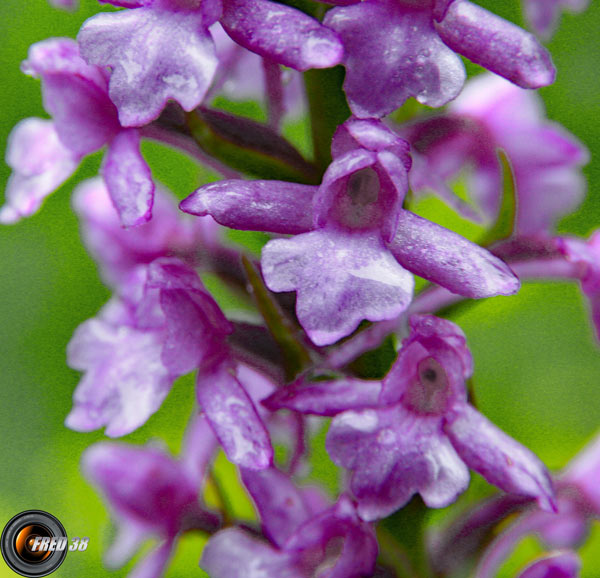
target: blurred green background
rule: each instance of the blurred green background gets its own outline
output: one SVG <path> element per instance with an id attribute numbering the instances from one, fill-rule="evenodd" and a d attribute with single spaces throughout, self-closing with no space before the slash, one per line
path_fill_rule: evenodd
<path id="1" fill-rule="evenodd" d="M 21 510 L 37 508 L 54 513 L 64 524 L 70 536 L 90 536 L 90 546 L 85 553 L 70 554 L 55 576 L 74 577 L 107 576 L 100 555 L 113 534 L 110 520 L 100 499 L 82 477 L 77 466 L 83 449 L 104 437 L 101 433 L 83 434 L 72 432 L 63 426 L 79 376 L 65 365 L 65 347 L 77 325 L 94 314 L 109 296 L 79 240 L 78 225 L 70 206 L 70 193 L 75 183 L 96 173 L 101 156 L 88 157 L 77 174 L 47 201 L 39 213 L 15 226 L 0 228 L 1 289 L 0 310 L 0 373 L 2 397 L 0 401 L 0 526 Z M 600 352 L 593 337 L 583 302 L 575 284 L 526 284 L 517 296 L 487 300 L 457 314 L 454 319 L 465 329 L 475 358 L 475 385 L 480 409 L 503 429 L 534 450 L 551 469 L 560 469 L 600 426 Z M 597 66 L 600 61 L 600 3 L 596 2 L 583 16 L 564 16 L 559 30 L 549 46 L 558 69 L 558 82 L 542 91 L 550 117 L 578 136 L 590 148 L 592 161 L 585 171 L 589 181 L 589 196 L 579 211 L 562 222 L 560 231 L 586 236 L 600 224 L 600 192 L 596 184 L 600 178 L 600 77 Z M 54 10 L 43 0 L 2 0 L 0 7 L 0 64 L 2 69 L 0 135 L 3 146 L 12 127 L 23 117 L 44 116 L 38 83 L 20 73 L 19 64 L 26 56 L 29 45 L 50 36 L 75 36 L 83 20 L 101 8 L 94 0 L 83 0 L 81 10 L 72 14 Z M 161 410 L 127 440 L 140 443 L 152 438 L 161 438 L 176 452 L 194 399 L 192 378 L 179 379 Z M 182 198 L 207 178 L 195 165 L 155 146 L 145 145 L 144 150 L 156 177 Z M 202 544 L 201 536 L 187 536 L 179 546 L 168 577 L 203 576 L 197 565 Z M 593 540 L 584 549 L 584 577 L 600 576 L 600 534 L 595 530 Z M 522 23 L 518 0 L 489 1 L 480 3 L 515 22 Z M 315 474 L 330 480 L 336 475 L 324 458 L 315 464 Z M 537 547 L 529 541 L 504 571 L 510 577 L 518 558 Z M 427 210 L 441 223 L 447 222 L 448 212 L 437 205 Z M 470 493 L 471 497 L 483 491 L 483 483 L 477 479 Z M 240 498 L 238 507 L 243 515 L 250 515 L 250 506 Z M 2 189 L 9 174 L 7 166 L 0 163 Z M 15 575 L 0 562 L 0 577 Z M 110 575 L 124 576 L 131 565 Z"/>

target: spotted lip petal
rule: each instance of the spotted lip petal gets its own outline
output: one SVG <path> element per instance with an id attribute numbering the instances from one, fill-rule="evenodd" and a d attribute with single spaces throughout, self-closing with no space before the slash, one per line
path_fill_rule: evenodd
<path id="1" fill-rule="evenodd" d="M 212 21 L 203 9 L 178 10 L 154 1 L 152 5 L 114 13 L 101 13 L 87 20 L 80 31 L 78 38 L 82 54 L 87 61 L 103 67 L 110 66 L 112 70 L 109 86 L 110 97 L 118 109 L 120 122 L 124 126 L 142 126 L 157 118 L 169 99 L 175 100 L 187 111 L 191 111 L 201 103 L 212 81 L 217 65 L 214 43 L 208 29 Z"/>
<path id="2" fill-rule="evenodd" d="M 437 417 L 417 417 L 397 405 L 387 408 L 369 409 L 345 412 L 334 418 L 327 437 L 326 448 L 335 463 L 352 471 L 351 488 L 359 503 L 358 510 L 361 517 L 366 520 L 373 520 L 387 516 L 408 502 L 415 493 L 419 492 L 429 507 L 444 507 L 450 504 L 466 489 L 469 479 L 468 470 L 456 453 L 441 429 L 441 420 Z"/>
<path id="3" fill-rule="evenodd" d="M 318 345 L 328 345 L 347 335 L 354 330 L 363 319 L 374 321 L 393 318 L 405 310 L 411 300 L 414 283 L 413 277 L 395 262 L 376 234 L 354 234 L 328 229 L 322 229 L 288 239 L 271 240 L 263 249 L 262 268 L 267 287 L 276 292 L 297 291 L 296 313 L 301 324 L 313 342 Z"/>
<path id="4" fill-rule="evenodd" d="M 277 3 L 266 0 L 224 0 L 221 24 L 232 39 L 249 50 L 286 66 L 302 71 L 314 68 L 328 68 L 339 64 L 343 55 L 343 46 L 335 32 L 299 10 Z"/>

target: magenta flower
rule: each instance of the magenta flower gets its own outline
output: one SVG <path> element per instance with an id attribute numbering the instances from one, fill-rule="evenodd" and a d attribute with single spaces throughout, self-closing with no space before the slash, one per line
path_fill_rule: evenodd
<path id="1" fill-rule="evenodd" d="M 587 241 L 571 237 L 560 238 L 557 240 L 558 248 L 568 261 L 573 262 L 579 269 L 579 277 L 582 290 L 588 301 L 592 321 L 595 328 L 597 338 L 600 339 L 600 232 L 597 231 L 591 235 Z"/>
<path id="2" fill-rule="evenodd" d="M 105 562 L 112 568 L 120 567 L 128 561 L 146 540 L 154 538 L 159 540 L 158 545 L 137 564 L 131 576 L 139 578 L 160 577 L 167 565 L 178 535 L 182 532 L 193 529 L 211 532 L 218 528 L 220 522 L 218 516 L 206 510 L 199 500 L 199 493 L 207 466 L 215 449 L 215 441 L 205 421 L 199 418 L 192 425 L 190 434 L 193 444 L 188 443 L 180 460 L 176 460 L 158 447 L 99 442 L 84 452 L 82 467 L 90 482 L 98 488 L 107 501 L 118 530 L 117 535 L 105 556 Z"/>
<path id="3" fill-rule="evenodd" d="M 588 153 L 584 146 L 560 126 L 545 119 L 541 98 L 536 93 L 524 90 L 496 76 L 482 75 L 471 81 L 460 96 L 451 104 L 447 115 L 424 120 L 408 127 L 405 132 L 415 151 L 415 163 L 410 175 L 412 189 L 418 190 L 432 190 L 454 206 L 459 206 L 459 202 L 446 183 L 456 177 L 465 166 L 474 166 L 468 179 L 469 191 L 478 211 L 489 221 L 495 218 L 499 209 L 503 184 L 497 152 L 500 148 L 507 154 L 514 176 L 518 196 L 516 226 L 517 232 L 523 236 L 549 232 L 559 218 L 573 211 L 583 199 L 586 186 L 580 167 L 588 161 Z"/>
<path id="4" fill-rule="evenodd" d="M 200 565 L 213 578 L 240 578 L 240 568 L 244 568 L 247 576 L 285 576 L 291 578 L 304 578 L 308 576 L 319 576 L 325 578 L 355 578 L 372 575 L 378 548 L 373 528 L 358 517 L 353 502 L 343 495 L 334 506 L 328 507 L 321 497 L 307 489 L 298 490 L 287 476 L 274 468 L 260 472 L 243 472 L 243 479 L 259 510 L 264 534 L 268 541 L 259 539 L 248 532 L 237 528 L 222 530 L 210 539 L 204 550 Z"/>
<path id="5" fill-rule="evenodd" d="M 578 578 L 581 566 L 581 562 L 578 556 L 573 552 L 567 551 L 565 552 L 559 552 L 545 556 L 527 567 L 520 573 L 518 578 Z"/>
<path id="6" fill-rule="evenodd" d="M 442 106 L 459 94 L 465 79 L 465 72 L 458 53 L 523 87 L 535 88 L 552 83 L 554 79 L 554 69 L 549 55 L 531 34 L 466 0 L 422 0 L 416 1 L 369 0 L 361 2 L 331 2 L 337 4 L 352 4 L 334 8 L 327 13 L 324 23 L 338 33 L 344 44 L 346 75 L 344 87 L 352 112 L 360 118 L 384 116 L 402 105 L 407 98 L 413 97 L 423 104 L 434 107 Z"/>
<path id="7" fill-rule="evenodd" d="M 366 382 L 359 380 L 342 380 L 335 382 L 298 383 L 278 392 L 265 402 L 272 409 L 282 408 L 334 417 L 327 438 L 327 449 L 334 462 L 352 472 L 350 486 L 358 501 L 358 512 L 363 519 L 374 520 L 386 516 L 406 504 L 417 491 L 428 506 L 438 508 L 448 506 L 467 488 L 469 480 L 468 466 L 478 472 L 491 483 L 508 492 L 534 497 L 544 509 L 554 509 L 552 484 L 544 466 L 531 452 L 497 428 L 467 402 L 465 380 L 472 374 L 472 359 L 461 330 L 451 322 L 430 316 L 413 316 L 410 321 L 411 333 L 404 342 L 396 362 L 382 382 Z"/>
<path id="8" fill-rule="evenodd" d="M 68 427 L 87 432 L 104 426 L 109 437 L 125 435 L 144 424 L 159 408 L 176 378 L 198 368 L 197 398 L 230 459 L 250 467 L 266 467 L 270 462 L 272 450 L 265 428 L 240 380 L 246 380 L 254 387 L 255 376 L 237 365 L 225 341 L 233 329 L 192 268 L 206 250 L 218 256 L 222 250 L 217 241 L 214 221 L 202 219 L 199 223 L 180 214 L 165 194 L 159 191 L 155 208 L 155 219 L 130 231 L 120 227 L 101 180 L 96 179 L 81 185 L 75 196 L 75 206 L 83 221 L 83 236 L 108 283 L 116 289 L 116 296 L 103 308 L 98 316 L 85 322 L 78 328 L 69 345 L 68 360 L 71 366 L 86 373 L 74 395 L 74 407 L 67 419 Z"/>
<path id="9" fill-rule="evenodd" d="M 378 321 L 395 317 L 405 310 L 412 298 L 413 280 L 410 271 L 442 285 L 454 292 L 476 298 L 500 294 L 512 294 L 518 290 L 518 282 L 506 265 L 483 249 L 455 234 L 402 209 L 402 202 L 407 189 L 407 172 L 410 165 L 406 143 L 377 120 L 350 120 L 335 135 L 332 149 L 334 160 L 326 172 L 320 188 L 276 181 L 223 181 L 202 187 L 181 203 L 182 210 L 199 216 L 210 215 L 221 224 L 238 229 L 294 234 L 293 238 L 271 240 L 262 251 L 262 268 L 267 286 L 274 291 L 297 291 L 296 313 L 300 322 L 315 344 L 329 345 L 352 332 L 363 319 Z"/>
<path id="10" fill-rule="evenodd" d="M 5 191 L 5 204 L 0 210 L 0 224 L 12 224 L 36 212 L 40 207 L 45 198 L 69 178 L 77 168 L 78 158 L 61 143 L 54 125 L 51 121 L 34 118 L 28 118 L 18 123 L 9 135 L 6 154 L 6 162 L 13 171 Z"/>
<path id="11" fill-rule="evenodd" d="M 2 214 L 3 222 L 10 222 L 29 215 L 39 208 L 42 200 L 70 176 L 82 157 L 108 145 L 102 169 L 102 173 L 112 200 L 124 226 L 138 225 L 150 219 L 154 192 L 150 170 L 140 152 L 140 135 L 136 129 L 123 129 L 118 121 L 116 109 L 108 97 L 106 72 L 100 68 L 86 64 L 81 58 L 76 43 L 69 39 L 50 39 L 33 45 L 30 49 L 28 60 L 23 63 L 23 70 L 29 75 L 41 78 L 44 109 L 53 117 L 53 123 L 31 119 L 17 126 L 9 143 L 8 159 L 15 172 L 7 190 L 8 204 Z M 36 146 L 30 146 L 32 138 L 36 141 Z"/>
<path id="12" fill-rule="evenodd" d="M 587 9 L 590 0 L 522 0 L 525 16 L 531 28 L 541 37 L 548 40 L 554 32 L 560 19 L 561 11 L 565 10 L 574 13 L 582 12 Z"/>
<path id="13" fill-rule="evenodd" d="M 102 179 L 98 178 L 84 182 L 76 188 L 73 197 L 73 206 L 81 221 L 81 233 L 87 249 L 98 263 L 101 275 L 107 284 L 118 291 L 120 286 L 126 286 L 130 276 L 134 274 L 138 265 L 145 265 L 160 257 L 178 256 L 192 266 L 202 259 L 202 253 L 210 251 L 215 254 L 222 252 L 219 243 L 219 225 L 210 218 L 195 219 L 187 218 L 178 210 L 174 197 L 160 188 L 156 189 L 153 208 L 153 219 L 132 229 L 124 229 L 113 206 L 106 186 Z"/>
<path id="14" fill-rule="evenodd" d="M 596 482 L 600 473 L 600 438 L 597 434 L 592 440 L 568 465 L 558 479 L 558 485 L 568 500 L 571 497 L 571 501 L 582 517 L 589 523 L 591 518 L 600 518 L 600 488 Z M 569 542 L 572 546 L 581 540 Z M 558 548 L 563 544 L 557 543 Z"/>
<path id="15" fill-rule="evenodd" d="M 536 509 L 528 508 L 490 544 L 478 566 L 476 575 L 480 578 L 494 578 L 500 567 L 520 541 L 526 536 L 536 534 L 549 551 L 565 550 L 564 558 L 548 556 L 547 566 L 553 568 L 552 562 L 556 563 L 556 576 L 563 577 L 577 576 L 580 564 L 575 554 L 568 551 L 577 549 L 583 544 L 589 533 L 592 520 L 600 519 L 600 493 L 597 481 L 600 474 L 600 437 L 596 436 L 594 440 L 574 459 L 556 479 L 555 484 L 557 495 L 557 513 L 542 512 Z M 537 574 L 532 572 L 531 576 L 546 576 L 543 574 Z M 540 564 L 540 568 L 545 568 L 545 564 Z"/>
<path id="16" fill-rule="evenodd" d="M 208 28 L 219 19 L 226 31 L 237 43 L 262 56 L 299 70 L 335 66 L 342 58 L 342 47 L 335 33 L 300 11 L 268 0 L 223 0 L 130 0 L 124 3 L 120 0 L 109 0 L 110 4 L 132 8 L 125 11 L 97 14 L 84 24 L 78 37 L 83 56 L 89 63 L 112 68 L 109 89 L 110 96 L 119 111 L 119 119 L 124 126 L 141 126 L 157 118 L 169 99 L 178 102 L 184 110 L 191 111 L 201 103 L 210 87 L 218 65 L 214 43 Z"/>
<path id="17" fill-rule="evenodd" d="M 66 421 L 67 426 L 80 431 L 90 431 L 104 426 L 108 436 L 122 436 L 138 428 L 159 408 L 176 378 L 197 369 L 197 400 L 230 460 L 250 468 L 265 468 L 272 460 L 272 449 L 268 435 L 250 399 L 236 376 L 236 365 L 224 340 L 232 328 L 193 270 L 177 259 L 161 258 L 146 266 L 139 266 L 118 298 L 113 298 L 97 317 L 83 323 L 76 331 L 68 347 L 68 360 L 70 367 L 86 372 L 74 395 L 74 406 Z"/>

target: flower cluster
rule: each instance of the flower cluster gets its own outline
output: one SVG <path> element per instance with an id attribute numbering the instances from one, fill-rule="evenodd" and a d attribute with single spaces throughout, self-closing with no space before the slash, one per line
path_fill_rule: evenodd
<path id="1" fill-rule="evenodd" d="M 104 428 L 107 437 L 121 437 L 141 427 L 158 411 L 176 379 L 195 371 L 196 406 L 178 459 L 158 447 L 102 442 L 84 452 L 82 470 L 106 499 L 120 533 L 105 558 L 110 567 L 122 566 L 149 537 L 159 542 L 136 566 L 133 577 L 148 578 L 164 574 L 180 534 L 197 530 L 209 536 L 199 564 L 212 578 L 428 576 L 426 568 L 446 576 L 471 563 L 480 578 L 491 577 L 524 534 L 542 535 L 547 552 L 522 570 L 521 578 L 575 576 L 581 566 L 575 551 L 600 509 L 595 480 L 599 472 L 597 443 L 555 479 L 532 452 L 492 423 L 475 406 L 470 383 L 475 364 L 462 329 L 443 316 L 455 301 L 513 295 L 528 277 L 579 279 L 600 329 L 600 241 L 555 236 L 556 222 L 580 205 L 586 190 L 581 168 L 587 161 L 587 149 L 563 128 L 547 120 L 535 89 L 552 83 L 556 73 L 549 53 L 533 34 L 467 0 L 337 0 L 294 2 L 263 0 L 103 0 L 120 10 L 98 13 L 83 24 L 76 40 L 57 37 L 32 45 L 22 71 L 41 82 L 43 105 L 51 119 L 26 118 L 12 130 L 6 160 L 12 169 L 0 222 L 14 223 L 37 212 L 46 197 L 69 179 L 85 156 L 105 148 L 100 177 L 77 185 L 73 200 L 84 242 L 113 296 L 97 315 L 77 328 L 68 347 L 68 364 L 82 373 L 65 425 L 80 432 Z M 403 563 L 394 564 L 386 522 L 409 511 L 448 507 L 468 488 L 470 468 L 502 491 L 451 526 L 413 539 L 426 563 L 409 553 Z M 140 148 L 144 138 L 157 141 L 195 159 L 225 178 L 179 193 L 180 203 L 154 179 Z M 206 489 L 219 447 L 238 470 L 241 482 L 256 506 L 256 521 L 234 520 L 225 500 L 209 500 Z M 324 447 L 345 476 L 339 496 L 328 496 L 308 479 L 316 418 L 332 418 Z M 467 218 L 483 224 L 490 234 L 480 244 L 419 215 L 416 200 L 432 191 Z M 560 7 L 581 11 L 585 2 L 526 1 L 523 6 L 534 30 L 544 38 L 554 29 Z M 221 307 L 202 281 L 210 274 L 255 308 L 250 318 Z M 283 135 L 286 118 L 308 120 L 313 138 L 314 158 L 308 160 Z M 268 120 L 261 122 L 217 109 L 218 101 L 249 98 L 261 102 Z M 259 258 L 229 240 L 227 228 L 269 234 Z M 367 351 L 384 357 L 386 368 L 359 372 L 351 362 Z M 467 82 L 461 55 L 489 71 Z M 465 179 L 469 199 L 457 196 L 453 184 Z M 76 1 L 50 0 L 58 8 L 77 9 Z M 415 275 L 429 284 L 415 297 Z M 503 522 L 505 533 L 490 541 L 490 533 Z"/>

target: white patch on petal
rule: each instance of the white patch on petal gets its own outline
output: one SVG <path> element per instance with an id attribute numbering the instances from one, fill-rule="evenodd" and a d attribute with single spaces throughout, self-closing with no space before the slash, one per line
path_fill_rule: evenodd
<path id="1" fill-rule="evenodd" d="M 338 417 L 338 428 L 343 426 L 363 432 L 368 433 L 374 432 L 379 423 L 377 412 L 374 410 L 368 410 L 361 412 L 345 412 Z"/>

